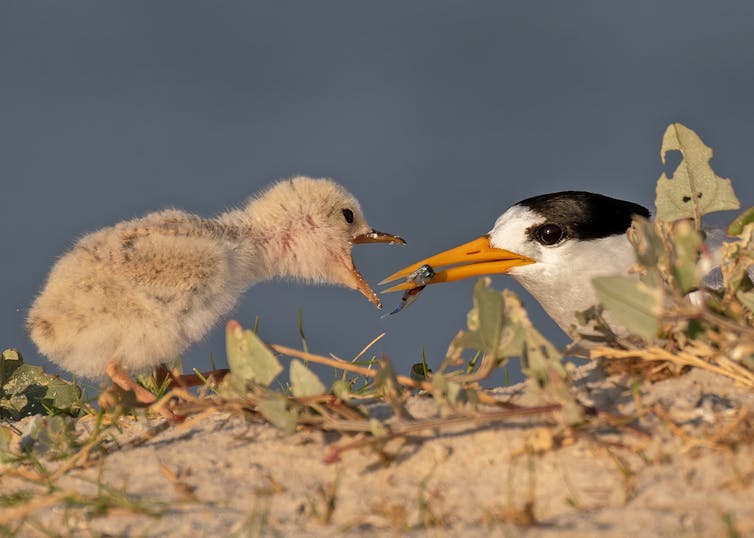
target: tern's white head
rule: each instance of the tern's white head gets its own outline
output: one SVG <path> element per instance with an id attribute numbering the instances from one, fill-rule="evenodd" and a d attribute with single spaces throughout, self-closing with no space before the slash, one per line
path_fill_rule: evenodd
<path id="1" fill-rule="evenodd" d="M 528 198 L 515 204 L 500 216 L 488 234 L 470 242 L 423 260 L 391 275 L 383 283 L 407 276 L 423 264 L 428 264 L 434 267 L 454 265 L 444 270 L 437 271 L 430 284 L 456 280 L 484 274 L 505 273 L 517 279 L 565 331 L 576 322 L 574 314 L 596 304 L 596 297 L 591 282 L 594 277 L 626 273 L 634 261 L 634 252 L 625 234 L 634 215 L 649 218 L 649 211 L 640 205 L 589 192 L 565 191 Z M 404 289 L 406 284 L 392 287 L 389 291 Z"/>

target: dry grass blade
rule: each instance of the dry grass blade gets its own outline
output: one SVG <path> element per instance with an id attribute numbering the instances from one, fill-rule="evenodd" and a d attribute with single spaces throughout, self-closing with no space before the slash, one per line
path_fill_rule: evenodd
<path id="1" fill-rule="evenodd" d="M 353 358 L 352 362 L 355 362 L 363 356 L 369 349 L 387 334 L 383 332 L 376 337 L 371 341 Z"/>
<path id="2" fill-rule="evenodd" d="M 71 496 L 72 492 L 57 492 L 52 494 L 38 497 L 20 506 L 4 510 L 0 515 L 0 525 L 5 524 L 32 514 L 40 510 L 54 506 L 67 497 Z"/>
<path id="3" fill-rule="evenodd" d="M 599 346 L 590 351 L 591 359 L 605 358 L 610 359 L 638 359 L 650 361 L 665 361 L 685 366 L 691 366 L 701 368 L 730 378 L 750 388 L 754 388 L 754 373 L 744 368 L 724 357 L 710 357 L 718 363 L 709 362 L 703 358 L 697 356 L 685 351 L 673 352 L 654 346 L 645 349 L 625 350 L 612 348 L 604 346 Z"/>

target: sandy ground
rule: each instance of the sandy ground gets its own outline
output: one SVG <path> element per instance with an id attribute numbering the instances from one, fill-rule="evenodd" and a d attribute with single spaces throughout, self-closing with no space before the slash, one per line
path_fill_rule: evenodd
<path id="1" fill-rule="evenodd" d="M 257 420 L 220 413 L 169 428 L 136 447 L 127 441 L 144 433 L 145 419 L 126 425 L 116 448 L 98 465 L 69 472 L 55 482 L 58 489 L 50 493 L 27 481 L 4 472 L 2 494 L 33 490 L 39 495 L 25 504 L 3 509 L 0 521 L 21 536 L 35 536 L 50 532 L 76 536 L 388 536 L 392 535 L 485 536 L 754 536 L 754 394 L 715 374 L 695 369 L 680 377 L 632 388 L 626 375 L 607 378 L 593 364 L 579 370 L 575 386 L 581 401 L 603 412 L 633 414 L 640 405 L 643 417 L 626 428 L 598 427 L 579 434 L 563 434 L 552 417 L 517 418 L 490 425 L 466 425 L 432 431 L 386 446 L 387 460 L 370 448 L 347 451 L 338 463 L 324 463 L 328 443 L 349 441 L 332 432 L 300 431 L 290 436 Z M 67 507 L 59 496 L 70 491 L 95 497 L 104 484 L 141 505 L 163 512 L 157 517 L 123 508 L 99 513 L 93 506 Z M 416 395 L 407 406 L 414 418 L 437 416 L 442 412 L 432 399 Z M 517 403 L 530 403 L 519 386 L 499 393 Z M 391 414 L 383 404 L 372 404 L 369 412 L 382 418 Z M 162 422 L 153 418 L 149 428 Z M 81 429 L 92 427 L 82 420 Z"/>

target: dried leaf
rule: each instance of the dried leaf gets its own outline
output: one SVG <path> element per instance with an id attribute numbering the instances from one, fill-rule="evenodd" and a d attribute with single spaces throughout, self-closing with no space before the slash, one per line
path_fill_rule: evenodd
<path id="1" fill-rule="evenodd" d="M 600 302 L 611 315 L 630 332 L 638 335 L 649 341 L 654 339 L 659 328 L 659 319 L 661 311 L 662 293 L 659 288 L 652 288 L 634 278 L 622 276 L 597 277 L 592 281 Z"/>
<path id="2" fill-rule="evenodd" d="M 721 178 L 715 174 L 709 163 L 713 154 L 712 149 L 705 145 L 695 132 L 678 123 L 673 123 L 664 132 L 660 155 L 664 165 L 668 151 L 679 150 L 684 158 L 674 172 L 671 180 L 663 173 L 657 182 L 656 197 L 657 219 L 668 222 L 686 218 L 693 218 L 699 227 L 701 215 L 715 211 L 738 209 L 740 204 L 734 193 L 730 180 Z"/>
<path id="3" fill-rule="evenodd" d="M 298 359 L 293 359 L 290 366 L 290 371 L 291 389 L 294 396 L 299 397 L 314 396 L 326 393 L 326 388 L 316 375 Z"/>
<path id="4" fill-rule="evenodd" d="M 253 331 L 243 329 L 237 321 L 231 319 L 226 326 L 226 345 L 228 362 L 231 370 L 231 384 L 236 390 L 245 391 L 247 382 L 253 381 L 267 387 L 283 369 L 281 365 L 273 353 Z"/>

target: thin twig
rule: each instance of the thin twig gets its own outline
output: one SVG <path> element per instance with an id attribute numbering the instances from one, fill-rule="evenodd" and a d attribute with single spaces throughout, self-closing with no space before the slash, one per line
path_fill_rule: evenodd
<path id="1" fill-rule="evenodd" d="M 293 357 L 298 358 L 344 370 L 364 376 L 372 378 L 378 376 L 378 370 L 369 369 L 359 366 L 337 359 L 329 358 L 295 349 L 283 345 L 275 344 L 270 344 L 269 347 L 279 353 Z M 395 377 L 401 385 L 411 388 L 429 390 L 432 388 L 432 383 L 415 381 L 406 376 L 399 375 Z"/>
<path id="2" fill-rule="evenodd" d="M 355 362 L 367 352 L 369 348 L 370 348 L 377 342 L 384 337 L 386 333 L 384 332 L 383 332 L 366 345 L 353 359 L 352 362 Z"/>

